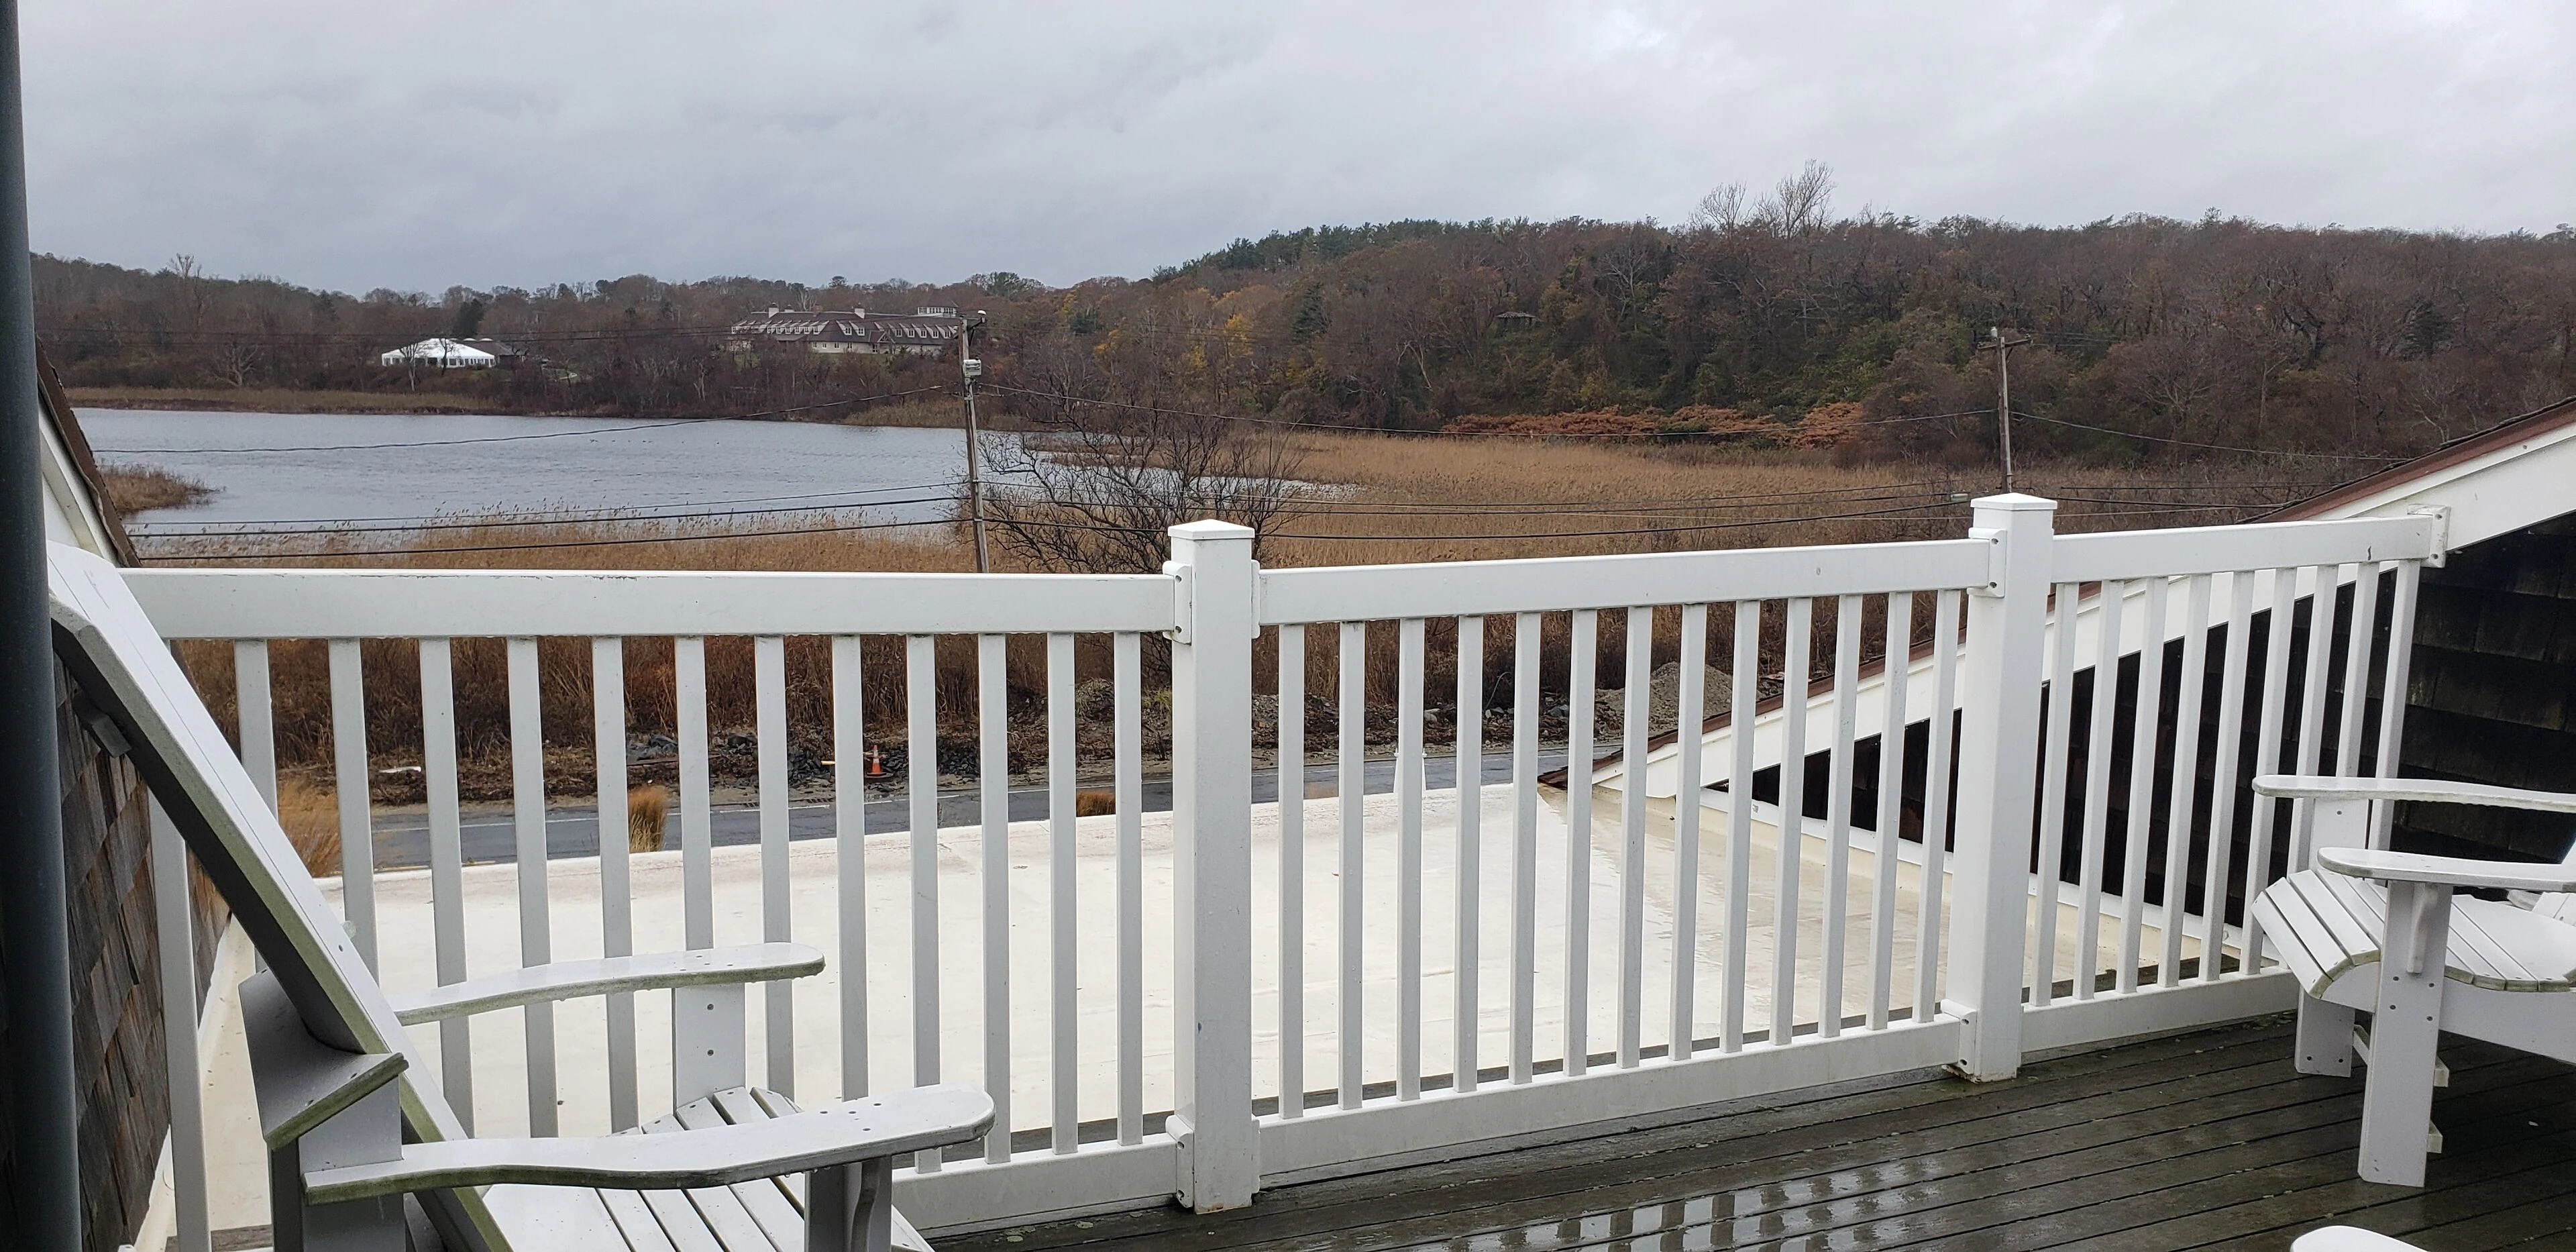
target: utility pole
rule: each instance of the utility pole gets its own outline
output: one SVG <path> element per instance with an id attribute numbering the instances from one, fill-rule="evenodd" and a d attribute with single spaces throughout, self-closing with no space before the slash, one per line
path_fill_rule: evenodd
<path id="1" fill-rule="evenodd" d="M 989 559 L 980 468 L 980 432 L 975 405 L 975 384 L 982 371 L 982 364 L 973 354 L 971 346 L 971 330 L 982 323 L 983 315 L 980 310 L 976 315 L 961 320 L 960 336 L 961 362 L 967 430 L 966 461 L 967 481 L 977 573 L 989 573 Z"/>
<path id="2" fill-rule="evenodd" d="M 37 365 L 27 215 L 18 7 L 16 0 L 0 0 L 0 694 L 0 865 L 0 1010 L 7 1022 L 0 1068 L 8 1121 L 6 1146 L 12 1213 L 11 1246 L 40 1250 L 80 1248 L 82 1220 L 66 876 L 55 726 L 57 689 L 48 606 Z"/>
<path id="3" fill-rule="evenodd" d="M 2009 493 L 2015 490 L 2015 475 L 2012 445 L 2011 405 L 2009 377 L 2009 352 L 2011 348 L 2028 344 L 2031 340 L 2026 336 L 2007 339 L 2000 326 L 1990 328 L 1992 340 L 1978 346 L 1977 351 L 1994 351 L 1997 355 L 1998 397 L 1997 416 L 2004 491 Z"/>

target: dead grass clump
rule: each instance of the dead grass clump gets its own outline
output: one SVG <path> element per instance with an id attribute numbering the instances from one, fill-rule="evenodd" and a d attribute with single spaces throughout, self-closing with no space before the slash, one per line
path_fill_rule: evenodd
<path id="1" fill-rule="evenodd" d="M 215 489 L 206 484 L 166 470 L 141 466 L 102 466 L 99 471 L 108 505 L 121 516 L 149 510 L 180 507 L 201 503 L 215 495 Z"/>
<path id="2" fill-rule="evenodd" d="M 1080 817 L 1107 815 L 1116 812 L 1116 797 L 1114 791 L 1100 790 L 1078 790 L 1075 795 L 1075 816 Z"/>
<path id="3" fill-rule="evenodd" d="M 342 870 L 343 841 L 339 827 L 335 793 L 299 778 L 281 777 L 278 782 L 277 803 L 279 821 L 309 872 L 318 878 L 338 876 Z"/>
<path id="4" fill-rule="evenodd" d="M 628 794 L 628 843 L 630 852 L 653 852 L 662 850 L 669 802 L 669 791 L 658 783 L 634 787 Z"/>

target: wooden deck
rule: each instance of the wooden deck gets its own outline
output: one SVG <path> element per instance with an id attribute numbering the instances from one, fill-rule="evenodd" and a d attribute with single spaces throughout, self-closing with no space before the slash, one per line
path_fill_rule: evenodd
<path id="1" fill-rule="evenodd" d="M 1683 1124 L 1269 1191 L 1248 1209 L 1204 1218 L 1164 1209 L 941 1239 L 941 1252 L 1161 1249 L 1477 1249 L 1937 1248 L 2283 1249 L 2298 1232 L 2337 1221 L 2399 1235 L 2426 1249 L 2576 1248 L 2576 1068 L 2459 1040 L 2443 1049 L 2454 1076 L 2434 1108 L 2447 1143 L 2421 1192 L 2354 1179 L 2361 1080 L 2305 1077 L 2292 1070 L 2286 1017 L 2035 1063 L 2014 1080 L 1982 1086 L 1930 1075 L 1847 1086 L 1800 1100 L 1744 1103 Z"/>

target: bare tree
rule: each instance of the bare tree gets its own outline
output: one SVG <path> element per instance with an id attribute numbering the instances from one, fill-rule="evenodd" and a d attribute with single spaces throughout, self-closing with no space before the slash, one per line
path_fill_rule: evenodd
<path id="1" fill-rule="evenodd" d="M 1831 199 L 1835 184 L 1830 167 L 1822 162 L 1809 159 L 1798 174 L 1783 177 L 1757 208 L 1755 217 L 1783 238 L 1815 233 L 1831 223 Z"/>
<path id="2" fill-rule="evenodd" d="M 1042 438 L 994 439 L 987 446 L 992 478 L 986 513 L 1004 545 L 1045 568 L 1071 572 L 1132 572 L 1157 570 L 1166 556 L 1168 526 L 1210 518 L 1246 525 L 1256 531 L 1255 552 L 1303 492 L 1296 451 L 1279 432 L 1236 419 L 1180 412 L 1080 405 L 1060 428 Z"/>
<path id="3" fill-rule="evenodd" d="M 1734 230 L 1746 224 L 1745 187 L 1742 182 L 1728 182 L 1715 187 L 1700 200 L 1690 219 L 1692 225 L 1722 232 Z"/>

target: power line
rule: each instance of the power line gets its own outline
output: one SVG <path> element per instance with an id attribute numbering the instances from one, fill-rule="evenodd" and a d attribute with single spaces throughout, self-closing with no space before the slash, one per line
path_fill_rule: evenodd
<path id="1" fill-rule="evenodd" d="M 2016 410 L 2014 414 L 2019 419 L 2167 444 L 2254 455 L 2390 462 L 2412 459 L 2405 457 L 2365 454 L 2296 451 L 2257 448 L 2209 443 L 2158 436 L 2039 416 Z"/>
<path id="2" fill-rule="evenodd" d="M 955 479 L 839 491 L 758 497 L 674 501 L 623 508 L 572 510 L 539 515 L 525 510 L 498 510 L 489 516 L 499 519 L 526 517 L 545 523 L 634 520 L 643 511 L 651 510 L 828 498 L 840 496 L 923 490 L 954 485 Z M 462 516 L 458 511 L 416 515 L 378 515 L 348 518 L 212 519 L 196 525 L 224 524 L 239 527 L 298 526 L 338 526 L 374 522 L 436 522 Z M 141 523 L 145 528 L 188 524 L 184 518 Z M 870 507 L 895 501 L 852 501 L 844 505 L 814 507 Z M 809 511 L 792 508 L 775 510 L 748 510 L 744 513 Z M 210 533 L 197 531 L 171 531 L 175 534 Z M 241 533 L 282 533 L 246 530 Z"/>

